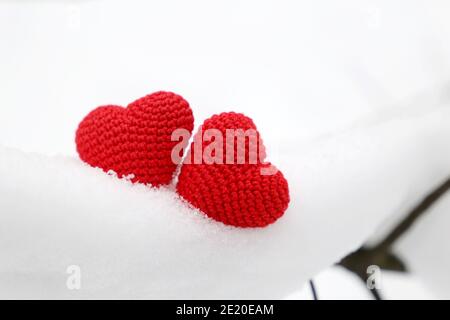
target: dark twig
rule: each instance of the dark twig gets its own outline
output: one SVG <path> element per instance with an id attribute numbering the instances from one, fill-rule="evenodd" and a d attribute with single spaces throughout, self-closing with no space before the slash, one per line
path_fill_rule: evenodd
<path id="1" fill-rule="evenodd" d="M 380 294 L 380 291 L 378 289 L 374 288 L 373 289 L 369 289 L 369 290 L 376 301 L 377 300 L 383 300 Z"/>
<path id="2" fill-rule="evenodd" d="M 310 280 L 309 282 L 311 289 L 311 290 L 313 297 L 314 300 L 318 300 L 318 296 L 317 293 L 313 280 Z"/>

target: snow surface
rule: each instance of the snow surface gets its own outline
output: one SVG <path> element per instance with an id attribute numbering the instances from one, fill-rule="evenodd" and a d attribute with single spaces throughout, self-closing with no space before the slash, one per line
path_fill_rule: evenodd
<path id="1" fill-rule="evenodd" d="M 372 300 L 374 299 L 364 283 L 353 273 L 339 266 L 333 266 L 319 273 L 314 279 L 314 283 L 319 300 Z M 383 300 L 424 300 L 435 299 L 436 297 L 417 275 L 394 272 L 384 270 L 381 272 L 380 289 L 380 294 Z M 293 300 L 313 300 L 312 291 L 308 282 L 301 290 L 287 297 L 286 299 Z"/>
<path id="2" fill-rule="evenodd" d="M 268 228 L 251 230 L 231 228 L 205 218 L 181 202 L 172 191 L 167 189 L 155 190 L 111 177 L 72 158 L 52 157 L 25 153 L 6 148 L 0 148 L 0 229 L 0 292 L 3 297 L 88 298 L 281 298 L 300 288 L 304 281 L 360 245 L 387 216 L 408 199 L 408 190 L 431 188 L 430 173 L 435 168 L 429 164 L 434 158 L 420 157 L 433 151 L 431 142 L 440 136 L 450 134 L 450 108 L 443 108 L 420 118 L 402 118 L 324 140 L 299 154 L 293 153 L 283 158 L 281 168 L 289 178 L 292 201 L 284 217 Z M 82 271 L 82 290 L 69 291 L 66 287 L 66 268 L 71 265 L 79 265 Z"/>
<path id="3" fill-rule="evenodd" d="M 449 99 L 450 13 L 448 1 L 371 1 L 367 0 L 327 1 L 244 1 L 170 0 L 162 2 L 134 1 L 133 5 L 115 0 L 86 1 L 0 2 L 0 146 L 0 297 L 82 298 L 281 298 L 301 288 L 305 281 L 362 244 L 368 237 L 381 235 L 397 219 L 448 175 L 450 123 Z M 233 110 L 243 112 L 254 119 L 264 138 L 271 159 L 284 173 L 290 184 L 292 202 L 284 218 L 264 230 L 236 230 L 208 220 L 181 202 L 170 189 L 156 190 L 119 181 L 81 163 L 75 155 L 74 132 L 79 120 L 96 106 L 111 103 L 124 105 L 143 95 L 158 90 L 172 90 L 183 95 L 192 105 L 197 125 L 214 113 Z M 80 265 L 82 273 L 82 290 L 69 291 L 66 287 L 68 265 Z"/>
<path id="4" fill-rule="evenodd" d="M 322 271 L 314 277 L 314 284 L 319 301 L 320 300 L 373 300 L 372 296 L 361 280 L 354 274 L 339 266 L 334 266 Z M 301 290 L 285 298 L 288 300 L 313 300 L 311 288 L 309 283 L 306 283 Z"/>

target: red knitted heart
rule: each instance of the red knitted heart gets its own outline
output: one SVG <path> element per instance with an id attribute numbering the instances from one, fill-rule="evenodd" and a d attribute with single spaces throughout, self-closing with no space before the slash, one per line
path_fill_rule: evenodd
<path id="1" fill-rule="evenodd" d="M 183 128 L 191 132 L 193 128 L 193 115 L 188 103 L 181 96 L 168 92 L 157 92 L 139 99 L 130 104 L 125 108 L 119 106 L 109 105 L 96 108 L 85 117 L 80 124 L 76 133 L 76 140 L 77 150 L 81 159 L 94 167 L 100 167 L 105 171 L 114 170 L 120 177 L 133 174 L 133 182 L 149 183 L 156 186 L 170 183 L 173 177 L 177 165 L 171 159 L 172 148 L 179 142 L 171 141 L 171 134 L 176 129 Z"/>
<path id="2" fill-rule="evenodd" d="M 235 113 L 222 113 L 206 120 L 196 135 L 181 169 L 177 186 L 178 193 L 187 201 L 210 217 L 226 224 L 241 227 L 263 227 L 274 222 L 283 215 L 288 206 L 289 200 L 288 184 L 281 172 L 274 169 L 270 163 L 263 163 L 265 156 L 265 151 L 253 121 L 244 115 Z M 233 136 L 227 136 L 227 129 L 253 129 L 255 140 L 248 138 L 239 144 L 238 139 Z M 211 134 L 207 135 L 208 129 L 214 129 L 222 133 L 223 147 L 212 151 L 211 144 L 219 138 L 210 138 Z M 257 162 L 250 163 L 250 156 L 259 151 L 261 155 Z M 223 164 L 207 160 L 217 156 L 223 159 Z M 241 159 L 245 153 L 245 164 L 238 164 L 239 152 L 241 152 Z M 200 143 L 203 150 L 199 158 L 196 149 Z M 230 164 L 226 159 L 228 155 L 234 164 Z M 227 144 L 231 153 L 226 154 Z M 211 151 L 209 156 L 205 154 L 206 150 Z M 255 149 L 255 145 L 260 147 Z"/>

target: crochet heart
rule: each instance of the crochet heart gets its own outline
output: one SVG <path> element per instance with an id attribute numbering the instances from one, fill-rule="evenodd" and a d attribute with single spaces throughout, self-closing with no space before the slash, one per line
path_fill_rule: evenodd
<path id="1" fill-rule="evenodd" d="M 187 155 L 182 165 L 177 186 L 178 193 L 191 204 L 202 211 L 208 216 L 225 224 L 240 227 L 263 227 L 274 222 L 283 215 L 289 204 L 289 195 L 288 184 L 282 173 L 274 168 L 270 163 L 264 163 L 265 155 L 265 150 L 256 127 L 251 119 L 241 114 L 231 112 L 213 116 L 205 121 L 200 130 L 195 136 Z M 244 143 L 234 136 L 228 136 L 227 131 L 236 132 L 236 128 L 245 131 L 251 131 Z M 249 160 L 256 154 L 261 154 L 256 161 Z M 200 144 L 203 155 L 197 157 Z M 239 160 L 245 160 L 243 164 L 239 164 Z M 217 143 L 223 140 L 222 147 Z M 215 158 L 213 163 L 210 158 Z M 217 159 L 223 159 L 221 163 Z M 213 144 L 218 147 L 214 149 Z M 210 137 L 214 136 L 214 140 Z"/>
<path id="2" fill-rule="evenodd" d="M 105 171 L 113 170 L 119 177 L 133 175 L 132 182 L 149 183 L 158 186 L 171 183 L 177 164 L 172 161 L 171 154 L 172 149 L 178 142 L 171 139 L 172 131 L 182 128 L 192 132 L 194 118 L 188 102 L 180 96 L 170 92 L 161 91 L 143 97 L 131 103 L 125 108 L 113 105 L 101 106 L 89 113 L 80 123 L 76 133 L 76 145 L 80 158 L 92 166 L 101 168 Z"/>

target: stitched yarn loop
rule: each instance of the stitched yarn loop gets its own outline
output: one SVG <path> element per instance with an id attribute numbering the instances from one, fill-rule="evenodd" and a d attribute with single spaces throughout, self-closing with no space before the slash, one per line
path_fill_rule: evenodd
<path id="1" fill-rule="evenodd" d="M 183 128 L 192 133 L 194 118 L 188 102 L 178 95 L 170 92 L 161 91 L 143 97 L 131 103 L 125 108 L 113 105 L 101 106 L 89 113 L 80 123 L 76 133 L 76 142 L 77 150 L 81 159 L 93 167 L 98 167 L 106 171 L 113 170 L 119 177 L 133 175 L 132 181 L 148 184 L 156 187 L 170 183 L 172 179 L 177 166 L 171 159 L 171 151 L 178 141 L 171 141 L 172 132 L 177 129 Z"/>
<path id="2" fill-rule="evenodd" d="M 233 163 L 213 164 L 186 162 L 187 157 L 181 168 L 177 186 L 178 193 L 187 201 L 210 217 L 225 224 L 240 227 L 264 227 L 274 222 L 283 215 L 290 202 L 288 184 L 281 171 L 277 171 L 270 175 L 262 174 L 262 169 L 268 169 L 272 164 L 264 163 L 265 151 L 259 134 L 256 130 L 258 142 L 262 150 L 260 159 L 254 164 L 247 163 L 241 164 Z M 223 133 L 224 140 L 224 158 L 226 145 L 234 142 L 226 140 L 226 129 L 257 129 L 252 120 L 242 114 L 230 112 L 216 115 L 206 120 L 201 127 L 203 132 L 209 129 L 216 129 Z M 246 140 L 245 145 L 245 155 L 248 160 L 250 142 Z M 188 152 L 188 157 L 192 155 L 196 141 L 194 139 Z M 211 142 L 200 139 L 203 148 L 207 147 Z M 236 161 L 236 154 L 239 146 L 234 145 L 234 156 Z"/>

